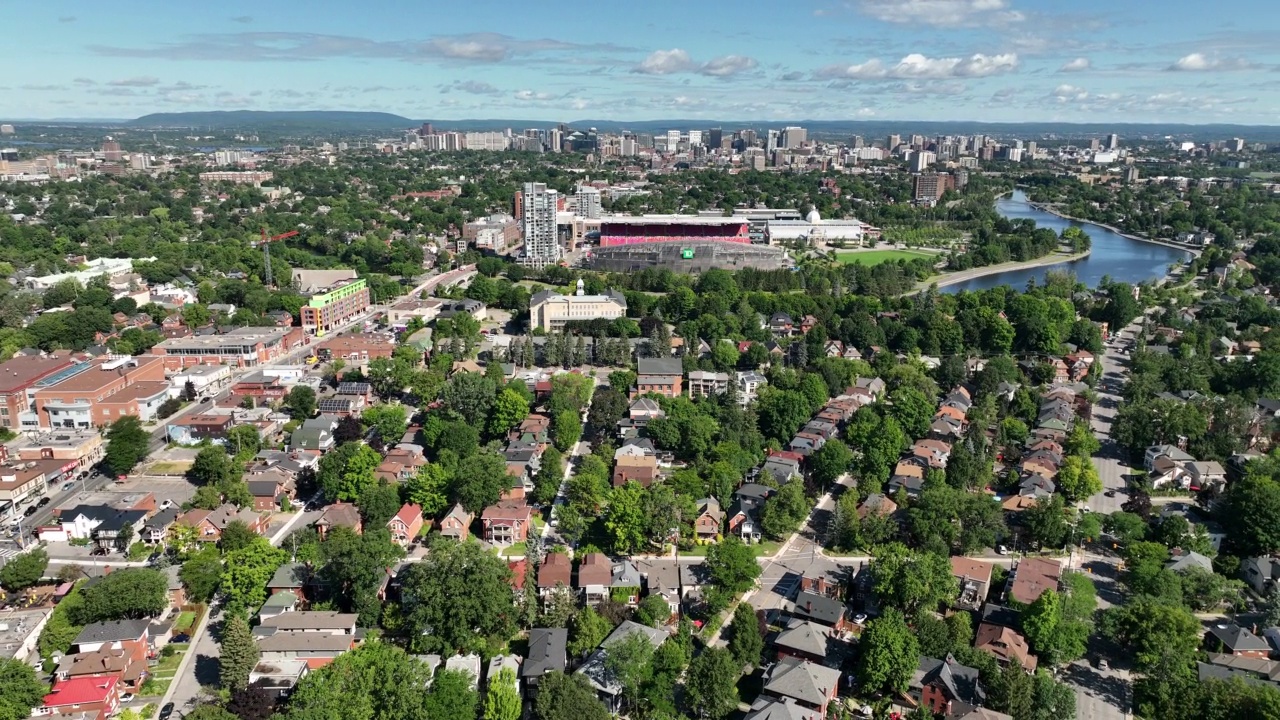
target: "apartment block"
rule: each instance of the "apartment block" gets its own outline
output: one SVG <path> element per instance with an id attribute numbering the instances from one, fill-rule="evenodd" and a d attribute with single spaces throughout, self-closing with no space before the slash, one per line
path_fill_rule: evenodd
<path id="1" fill-rule="evenodd" d="M 306 332 L 319 336 L 328 332 L 366 311 L 370 304 L 370 293 L 365 279 L 356 279 L 343 282 L 329 290 L 312 295 L 307 304 L 301 308 L 302 327 Z"/>

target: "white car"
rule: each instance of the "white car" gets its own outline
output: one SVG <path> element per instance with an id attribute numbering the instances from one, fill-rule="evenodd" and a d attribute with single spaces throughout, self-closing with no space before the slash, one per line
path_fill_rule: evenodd
<path id="1" fill-rule="evenodd" d="M 859 613 L 853 617 L 853 622 L 858 625 L 862 625 L 867 622 L 868 616 L 864 613 Z"/>
<path id="2" fill-rule="evenodd" d="M 1003 545 L 998 545 L 996 549 L 997 554 L 1004 556 L 1010 554 L 1010 551 L 1007 546 Z"/>

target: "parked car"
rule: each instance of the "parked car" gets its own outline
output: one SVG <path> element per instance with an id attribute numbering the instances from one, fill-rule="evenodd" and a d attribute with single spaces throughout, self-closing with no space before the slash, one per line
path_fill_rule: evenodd
<path id="1" fill-rule="evenodd" d="M 92 556 L 106 556 L 109 552 L 107 548 L 98 546 L 93 548 L 90 554 Z"/>
<path id="2" fill-rule="evenodd" d="M 171 702 L 165 704 L 160 710 L 158 716 L 158 720 L 169 720 L 173 713 L 175 708 L 175 704 Z"/>
<path id="3" fill-rule="evenodd" d="M 135 694 L 126 692 L 120 698 L 120 703 L 127 703 L 131 701 L 135 698 Z"/>
<path id="4" fill-rule="evenodd" d="M 35 514 L 38 510 L 38 506 L 34 505 L 28 507 L 24 512 L 24 517 L 29 517 Z"/>
<path id="5" fill-rule="evenodd" d="M 45 496 L 37 503 L 36 508 L 47 506 L 51 501 L 51 497 Z"/>
<path id="6" fill-rule="evenodd" d="M 61 488 L 62 491 L 67 491 L 73 489 L 75 486 L 75 481 L 68 481 L 63 484 Z"/>

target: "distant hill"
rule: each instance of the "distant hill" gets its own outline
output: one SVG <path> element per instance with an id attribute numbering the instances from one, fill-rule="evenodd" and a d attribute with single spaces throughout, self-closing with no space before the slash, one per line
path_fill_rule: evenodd
<path id="1" fill-rule="evenodd" d="M 223 111 L 156 113 L 143 116 L 129 122 L 128 126 L 149 128 L 174 127 L 206 128 L 222 130 L 231 129 L 281 129 L 327 131 L 356 130 L 387 130 L 406 129 L 416 125 L 415 121 L 394 114 L 379 112 L 338 111 Z"/>

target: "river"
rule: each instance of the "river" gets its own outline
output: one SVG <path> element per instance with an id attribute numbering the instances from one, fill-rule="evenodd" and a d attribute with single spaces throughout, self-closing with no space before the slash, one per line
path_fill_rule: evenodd
<path id="1" fill-rule="evenodd" d="M 1183 261 L 1190 255 L 1182 250 L 1129 238 L 1093 223 L 1070 221 L 1031 206 L 1022 190 L 1017 191 L 996 201 L 997 212 L 1008 219 L 1032 219 L 1040 227 L 1050 228 L 1057 234 L 1070 225 L 1080 226 L 1091 238 L 1091 254 L 1084 259 L 1033 268 L 1009 270 L 941 287 L 942 292 L 976 291 L 1007 285 L 1019 290 L 1024 289 L 1030 279 L 1035 278 L 1039 284 L 1050 270 L 1065 270 L 1075 273 L 1077 280 L 1095 288 L 1102 278 L 1109 275 L 1113 280 L 1135 284 L 1165 276 L 1169 264 Z"/>

